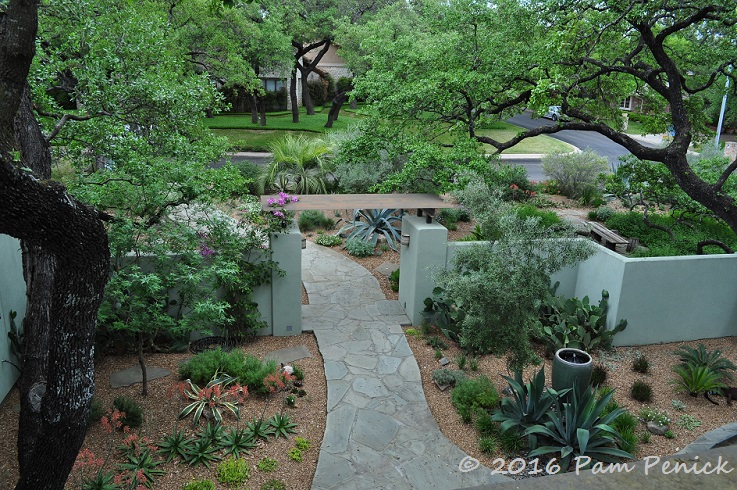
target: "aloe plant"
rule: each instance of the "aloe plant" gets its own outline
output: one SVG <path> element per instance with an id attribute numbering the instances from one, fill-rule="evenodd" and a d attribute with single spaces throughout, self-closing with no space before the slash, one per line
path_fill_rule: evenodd
<path id="1" fill-rule="evenodd" d="M 350 232 L 346 239 L 358 238 L 375 246 L 381 234 L 386 238 L 388 244 L 393 250 L 397 250 L 396 244 L 401 237 L 401 230 L 393 225 L 401 220 L 401 216 L 396 216 L 397 209 L 384 209 L 380 210 L 376 209 L 359 209 L 354 211 L 353 222 L 342 227 L 338 233 Z"/>
<path id="2" fill-rule="evenodd" d="M 605 415 L 601 415 L 614 394 L 610 391 L 598 399 L 591 386 L 579 393 L 573 388 L 569 403 L 563 403 L 561 397 L 555 396 L 555 409 L 546 412 L 547 421 L 542 425 L 535 425 L 525 430 L 524 435 L 539 435 L 548 444 L 538 447 L 529 453 L 529 458 L 551 453 L 559 453 L 561 471 L 567 471 L 573 458 L 577 456 L 590 456 L 592 460 L 606 462 L 615 462 L 622 458 L 633 458 L 630 453 L 616 447 L 613 443 L 624 444 L 623 437 L 611 426 L 615 419 L 624 413 L 624 409 L 618 408 Z"/>

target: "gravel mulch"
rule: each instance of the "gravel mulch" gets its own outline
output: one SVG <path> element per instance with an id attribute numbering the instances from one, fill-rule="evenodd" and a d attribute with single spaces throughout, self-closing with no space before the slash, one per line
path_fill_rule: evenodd
<path id="1" fill-rule="evenodd" d="M 648 456 L 660 456 L 672 454 L 682 449 L 701 435 L 719 427 L 737 420 L 737 405 L 727 406 L 723 397 L 713 397 L 720 405 L 714 405 L 702 397 L 694 398 L 682 393 L 676 393 L 670 382 L 676 375 L 670 370 L 679 360 L 672 352 L 682 345 L 696 346 L 702 342 L 708 350 L 720 349 L 726 357 L 737 364 L 737 336 L 691 342 L 616 348 L 614 352 L 594 355 L 594 363 L 606 367 L 607 379 L 605 385 L 615 389 L 614 397 L 621 407 L 625 408 L 636 416 L 645 405 L 664 410 L 671 419 L 671 429 L 675 436 L 673 439 L 653 435 L 648 443 L 639 444 L 634 455 L 638 460 Z M 431 410 L 442 432 L 461 449 L 487 466 L 496 468 L 499 464 L 493 464 L 494 458 L 504 458 L 506 462 L 525 454 L 509 455 L 498 450 L 491 454 L 484 454 L 479 450 L 477 433 L 472 425 L 463 423 L 451 402 L 450 389 L 442 392 L 432 380 L 432 371 L 441 368 L 433 350 L 422 335 L 406 335 L 420 368 L 424 391 Z M 471 372 L 466 365 L 466 374 L 470 377 L 485 375 L 494 383 L 499 392 L 508 385 L 501 375 L 513 376 L 507 369 L 504 359 L 492 356 L 478 357 L 478 372 Z M 632 385 L 637 379 L 652 385 L 654 399 L 648 404 L 637 402 L 629 396 Z M 451 362 L 446 368 L 457 369 L 457 359 L 463 352 L 449 340 L 441 338 L 449 347 L 442 352 Z M 642 354 L 649 360 L 649 374 L 638 374 L 632 368 L 633 360 Z M 700 426 L 690 430 L 678 426 L 677 421 L 684 414 L 690 415 L 702 422 Z M 546 383 L 550 387 L 551 360 L 544 359 Z M 525 371 L 524 378 L 526 382 L 540 367 L 531 366 Z M 686 407 L 684 411 L 673 408 L 672 400 L 681 401 Z M 638 434 L 646 432 L 645 424 L 640 424 L 637 430 Z"/>
<path id="2" fill-rule="evenodd" d="M 250 343 L 237 347 L 262 359 L 266 353 L 291 346 L 306 345 L 312 356 L 295 362 L 305 373 L 304 388 L 308 395 L 296 399 L 296 407 L 283 409 L 297 425 L 296 433 L 287 438 L 269 439 L 245 457 L 251 468 L 251 477 L 246 484 L 249 488 L 259 488 L 266 480 L 277 479 L 283 481 L 288 489 L 309 489 L 315 472 L 325 426 L 326 384 L 322 359 L 312 333 L 289 337 L 258 337 Z M 147 356 L 147 365 L 165 368 L 173 373 L 169 376 L 149 382 L 149 396 L 140 396 L 141 384 L 119 389 L 110 389 L 109 373 L 138 365 L 136 358 L 132 355 L 103 357 L 96 366 L 97 396 L 107 408 L 117 396 L 124 395 L 134 399 L 143 406 L 144 423 L 136 432 L 156 442 L 176 429 L 185 428 L 194 435 L 191 417 L 177 423 L 177 416 L 184 403 L 171 394 L 172 387 L 180 381 L 177 376 L 178 365 L 193 356 L 188 354 L 156 354 Z M 17 458 L 16 445 L 18 416 L 14 410 L 18 403 L 18 390 L 14 389 L 0 408 L 0 431 L 5 441 L 0 448 L 0 489 L 12 488 L 17 480 Z M 262 414 L 268 419 L 282 409 L 287 392 L 279 392 L 270 396 L 250 395 L 241 407 L 242 422 L 237 422 L 232 414 L 226 410 L 223 421 L 226 427 L 241 425 Z M 216 463 L 209 469 L 203 466 L 192 467 L 182 463 L 171 462 L 161 466 L 167 473 L 157 480 L 156 488 L 179 489 L 185 483 L 193 479 L 209 478 L 217 482 Z M 88 448 L 98 457 L 105 457 L 111 447 L 119 444 L 124 437 L 121 433 L 107 434 L 98 422 L 89 429 L 83 448 Z M 311 448 L 304 453 L 302 462 L 292 461 L 287 454 L 294 446 L 297 435 L 311 442 Z M 278 460 L 277 469 L 269 474 L 257 469 L 256 464 L 263 456 Z M 113 456 L 104 468 L 112 470 L 118 461 L 113 447 Z M 216 488 L 226 488 L 218 483 Z"/>

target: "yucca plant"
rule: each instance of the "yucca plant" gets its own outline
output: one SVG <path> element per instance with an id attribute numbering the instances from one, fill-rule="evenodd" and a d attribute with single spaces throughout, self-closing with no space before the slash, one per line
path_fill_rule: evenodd
<path id="1" fill-rule="evenodd" d="M 397 250 L 397 243 L 401 237 L 401 230 L 393 225 L 396 223 L 401 223 L 401 216 L 396 216 L 397 209 L 359 209 L 354 211 L 353 222 L 342 227 L 338 233 L 342 233 L 352 230 L 347 237 L 348 240 L 358 238 L 375 246 L 381 233 L 386 239 L 388 244 L 393 250 Z"/>
<path id="2" fill-rule="evenodd" d="M 694 397 L 706 392 L 719 390 L 727 386 L 722 382 L 723 374 L 714 371 L 710 368 L 704 365 L 699 366 L 691 364 L 682 364 L 674 367 L 673 370 L 679 378 L 670 382 L 676 386 L 677 391 L 681 391 L 688 392 L 690 396 Z"/>
<path id="3" fill-rule="evenodd" d="M 579 394 L 574 385 L 569 403 L 562 403 L 562 398 L 555 393 L 555 410 L 546 411 L 548 421 L 543 425 L 538 424 L 528 428 L 523 434 L 528 435 L 535 434 L 545 439 L 548 444 L 532 450 L 528 456 L 533 457 L 551 453 L 559 453 L 561 470 L 565 472 L 569 467 L 573 458 L 577 456 L 590 456 L 592 461 L 617 462 L 621 458 L 632 459 L 632 454 L 618 448 L 614 444 L 624 445 L 623 437 L 612 426 L 613 421 L 625 411 L 619 407 L 606 415 L 602 415 L 614 392 L 610 392 L 597 399 L 591 385 Z"/>
<path id="4" fill-rule="evenodd" d="M 701 366 L 709 368 L 713 372 L 724 378 L 733 379 L 731 371 L 737 370 L 737 366 L 723 356 L 722 352 L 718 349 L 711 351 L 707 351 L 704 345 L 700 343 L 696 349 L 688 346 L 682 346 L 673 353 L 678 356 L 683 366 L 684 365 Z"/>
<path id="5" fill-rule="evenodd" d="M 201 416 L 206 412 L 219 424 L 222 420 L 221 408 L 226 408 L 239 418 L 239 409 L 237 405 L 240 399 L 247 394 L 247 389 L 236 383 L 237 378 L 224 373 L 216 372 L 204 388 L 200 388 L 189 379 L 187 381 L 189 388 L 184 390 L 184 395 L 189 399 L 194 401 L 185 407 L 179 414 L 180 419 L 187 417 L 190 413 L 194 413 L 193 425 L 198 425 Z M 226 388 L 232 384 L 231 388 Z"/>
<path id="6" fill-rule="evenodd" d="M 261 176 L 258 184 L 261 192 L 271 189 L 278 191 L 302 194 L 312 194 L 327 193 L 332 174 L 333 167 L 329 158 L 332 153 L 332 148 L 326 141 L 318 138 L 307 138 L 303 136 L 288 136 L 271 144 L 269 148 L 273 156 L 271 162 L 266 170 Z"/>

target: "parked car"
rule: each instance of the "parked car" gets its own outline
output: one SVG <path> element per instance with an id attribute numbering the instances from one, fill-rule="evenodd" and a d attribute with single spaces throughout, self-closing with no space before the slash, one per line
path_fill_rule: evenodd
<path id="1" fill-rule="evenodd" d="M 551 119 L 554 121 L 558 121 L 559 119 L 564 121 L 569 119 L 565 114 L 561 114 L 561 106 L 549 106 L 548 110 L 543 117 L 546 118 Z"/>

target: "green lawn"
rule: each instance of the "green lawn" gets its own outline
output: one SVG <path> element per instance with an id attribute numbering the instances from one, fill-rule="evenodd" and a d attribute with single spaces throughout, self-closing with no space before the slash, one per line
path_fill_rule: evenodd
<path id="1" fill-rule="evenodd" d="M 265 127 L 252 124 L 250 114 L 219 115 L 214 118 L 204 119 L 205 123 L 216 135 L 227 137 L 235 148 L 248 151 L 267 151 L 270 143 L 275 140 L 282 138 L 289 132 L 302 134 L 307 137 L 319 137 L 330 130 L 323 127 L 327 120 L 328 109 L 316 108 L 317 114 L 308 117 L 302 108 L 299 124 L 293 124 L 291 112 L 268 113 Z M 557 151 L 570 151 L 572 146 L 548 136 L 542 135 L 522 141 L 512 149 L 506 150 L 504 154 L 545 154 Z M 478 130 L 479 134 L 491 137 L 499 141 L 507 141 L 524 129 L 507 123 L 495 123 L 491 129 Z M 340 116 L 331 130 L 344 130 L 362 118 L 361 114 L 348 110 L 341 110 Z M 486 152 L 491 153 L 495 150 L 490 146 L 485 145 Z"/>

